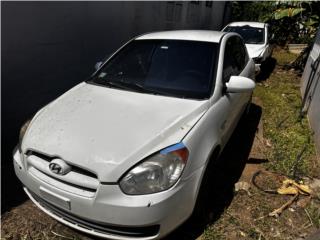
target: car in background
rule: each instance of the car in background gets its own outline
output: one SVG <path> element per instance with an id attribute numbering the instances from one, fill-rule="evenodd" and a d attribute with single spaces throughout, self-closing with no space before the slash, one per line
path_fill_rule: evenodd
<path id="1" fill-rule="evenodd" d="M 267 23 L 255 22 L 233 22 L 224 27 L 222 31 L 227 32 L 235 32 L 241 35 L 245 43 L 250 57 L 254 60 L 255 64 L 259 67 L 262 62 L 269 58 L 272 54 L 273 47 L 270 41 L 272 38 L 272 34 L 270 34 L 269 26 Z"/>
<path id="2" fill-rule="evenodd" d="M 88 80 L 79 84 L 37 112 L 33 118 L 25 123 L 21 129 L 18 146 L 14 151 L 13 158 L 15 171 L 30 199 L 43 211 L 62 223 L 89 234 L 110 239 L 158 239 L 168 234 L 189 218 L 201 201 L 199 190 L 209 162 L 217 160 L 242 115 L 250 104 L 254 86 L 254 63 L 248 55 L 242 39 L 238 34 L 213 31 L 167 31 L 145 34 L 134 38 L 103 62 Z"/>

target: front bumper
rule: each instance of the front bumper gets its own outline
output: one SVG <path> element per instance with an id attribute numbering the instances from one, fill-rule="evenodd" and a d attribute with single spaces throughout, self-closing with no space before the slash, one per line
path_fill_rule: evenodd
<path id="1" fill-rule="evenodd" d="M 25 187 L 24 188 L 29 197 L 39 208 L 52 217 L 68 226 L 95 236 L 113 239 L 158 239 L 168 234 L 181 224 L 191 215 L 196 200 L 197 192 L 202 172 L 202 168 L 198 169 L 186 179 L 180 180 L 175 186 L 168 190 L 163 192 L 152 194 L 133 196 L 127 195 L 123 193 L 117 184 L 106 185 L 101 183 L 93 197 L 86 197 L 67 191 L 47 182 L 33 175 L 28 169 L 19 151 L 15 151 L 14 156 L 14 166 L 16 174 Z"/>

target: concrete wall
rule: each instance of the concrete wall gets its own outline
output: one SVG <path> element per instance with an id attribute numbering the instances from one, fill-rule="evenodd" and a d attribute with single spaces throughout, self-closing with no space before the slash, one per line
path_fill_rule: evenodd
<path id="1" fill-rule="evenodd" d="M 20 185 L 14 175 L 12 166 L 11 153 L 18 140 L 18 134 L 20 127 L 26 119 L 30 118 L 37 110 L 78 83 L 82 81 L 92 73 L 96 62 L 102 59 L 131 38 L 142 33 L 159 30 L 178 29 L 205 29 L 220 30 L 228 20 L 228 3 L 222 2 L 1 2 L 2 71 L 1 75 L 2 85 L 2 150 L 1 154 L 2 162 L 2 211 L 21 202 L 22 197 Z"/>
<path id="2" fill-rule="evenodd" d="M 302 76 L 301 89 L 302 96 L 303 102 L 303 109 L 308 115 L 309 120 L 311 128 L 314 132 L 314 139 L 316 144 L 318 155 L 320 155 L 320 29 L 319 27 L 313 48 L 309 56 Z"/>

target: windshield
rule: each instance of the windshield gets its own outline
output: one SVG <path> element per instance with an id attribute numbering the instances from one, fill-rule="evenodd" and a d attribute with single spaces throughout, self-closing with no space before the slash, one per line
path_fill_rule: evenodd
<path id="1" fill-rule="evenodd" d="M 218 43 L 214 43 L 195 41 L 173 40 L 134 40 L 128 44 L 114 56 L 91 78 L 90 82 L 101 85 L 133 91 L 187 98 L 191 98 L 200 99 L 209 98 L 214 84 L 215 61 L 217 56 Z"/>
<path id="2" fill-rule="evenodd" d="M 242 36 L 246 44 L 263 44 L 264 42 L 264 28 L 259 28 L 251 27 L 247 25 L 248 26 L 229 26 L 224 29 L 225 32 L 235 32 Z"/>

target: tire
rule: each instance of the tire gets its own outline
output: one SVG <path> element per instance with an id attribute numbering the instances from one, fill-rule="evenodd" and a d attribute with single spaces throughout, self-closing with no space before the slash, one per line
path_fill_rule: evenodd
<path id="1" fill-rule="evenodd" d="M 202 179 L 201 183 L 196 202 L 192 216 L 193 221 L 200 225 L 206 224 L 212 221 L 213 214 L 207 211 L 211 208 L 212 203 L 212 182 L 215 182 L 214 178 L 218 176 L 213 176 L 216 171 L 215 172 L 216 166 L 217 168 L 219 164 L 218 162 L 220 150 L 218 146 L 214 151 L 211 156 Z"/>
<path id="2" fill-rule="evenodd" d="M 251 94 L 250 98 L 247 104 L 243 115 L 247 116 L 249 114 L 252 102 L 252 94 Z"/>

